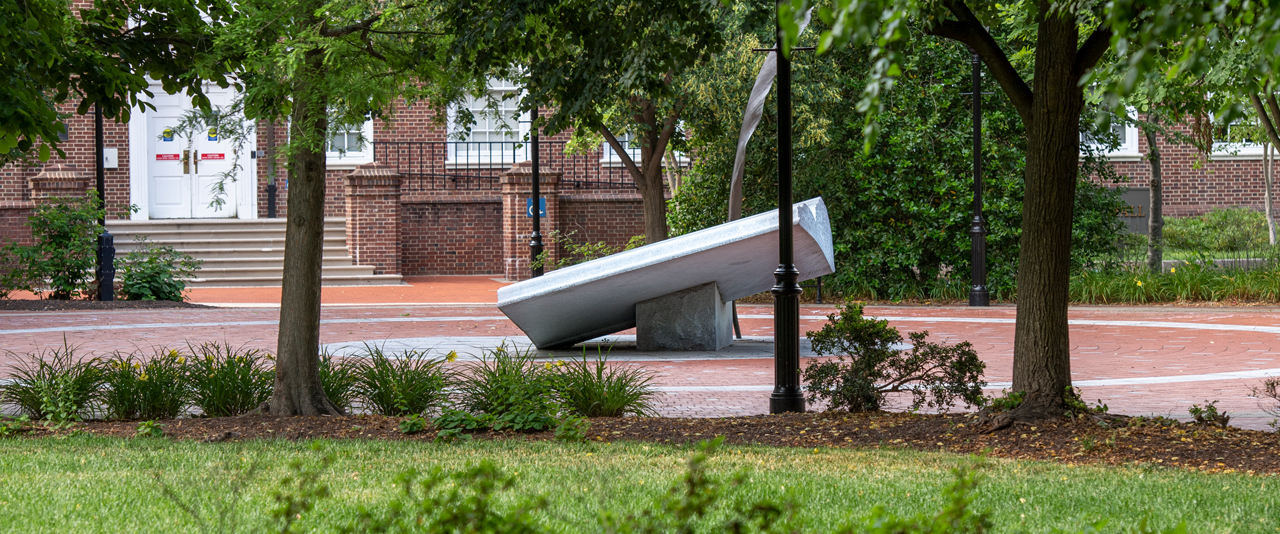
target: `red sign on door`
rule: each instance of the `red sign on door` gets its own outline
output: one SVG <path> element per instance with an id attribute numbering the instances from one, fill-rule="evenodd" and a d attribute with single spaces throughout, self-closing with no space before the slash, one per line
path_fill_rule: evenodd
<path id="1" fill-rule="evenodd" d="M 176 161 L 180 159 L 180 154 L 156 154 L 156 161 Z"/>
<path id="2" fill-rule="evenodd" d="M 225 160 L 225 153 L 205 153 L 200 155 L 201 160 Z"/>

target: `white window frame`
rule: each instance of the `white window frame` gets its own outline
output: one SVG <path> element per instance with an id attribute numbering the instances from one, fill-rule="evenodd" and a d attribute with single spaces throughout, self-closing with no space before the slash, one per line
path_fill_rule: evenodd
<path id="1" fill-rule="evenodd" d="M 1139 150 L 1139 130 L 1135 125 L 1129 124 L 1124 124 L 1124 138 L 1119 146 L 1114 149 L 1106 151 L 1103 155 L 1109 159 L 1115 161 L 1133 161 L 1140 160 L 1144 157 Z M 1082 145 L 1090 142 L 1085 138 L 1082 132 L 1080 141 Z M 1133 109 L 1128 109 L 1131 115 L 1137 111 Z"/>
<path id="2" fill-rule="evenodd" d="M 450 106 L 448 110 L 448 149 L 445 164 L 450 167 L 486 168 L 503 167 L 529 159 L 529 143 L 526 139 L 529 131 L 529 114 L 524 112 L 515 117 L 515 128 L 501 140 L 473 140 L 477 131 L 475 127 L 493 121 L 486 97 L 474 98 L 468 97 L 465 103 Z M 506 80 L 489 79 L 487 91 L 499 101 L 500 113 L 515 109 L 518 104 L 518 97 L 503 99 L 504 94 L 521 92 L 522 88 Z M 457 112 L 460 106 L 466 106 L 477 119 L 477 123 L 467 134 L 467 139 L 457 139 L 460 132 L 456 127 Z M 488 143 L 518 143 L 520 148 L 507 149 L 505 144 L 495 152 Z M 500 130 L 496 128 L 478 130 L 490 137 Z"/>
<path id="3" fill-rule="evenodd" d="M 345 151 L 328 151 L 329 140 L 326 138 L 326 167 L 330 169 L 353 169 L 359 165 L 372 162 L 374 157 L 373 140 L 373 120 L 367 120 L 359 127 L 364 142 L 360 150 L 356 151 L 349 150 Z M 345 131 L 350 132 L 357 131 L 353 129 Z"/>
<path id="4" fill-rule="evenodd" d="M 602 155 L 600 161 L 601 166 L 606 167 L 621 167 L 625 164 L 607 140 L 602 142 Z M 628 154 L 636 165 L 640 165 L 641 152 L 641 148 L 638 144 L 633 146 L 630 144 L 632 139 L 632 134 L 627 133 L 617 137 L 619 143 L 625 147 Z M 688 167 L 690 163 L 689 158 L 684 153 L 676 152 L 676 164 L 681 167 Z M 664 167 L 666 164 L 665 154 L 662 159 Z"/>
<path id="5" fill-rule="evenodd" d="M 1262 160 L 1264 153 L 1264 145 L 1260 143 L 1240 142 L 1214 142 L 1212 149 L 1209 155 L 1209 160 Z M 1229 129 L 1231 125 L 1226 126 Z"/>

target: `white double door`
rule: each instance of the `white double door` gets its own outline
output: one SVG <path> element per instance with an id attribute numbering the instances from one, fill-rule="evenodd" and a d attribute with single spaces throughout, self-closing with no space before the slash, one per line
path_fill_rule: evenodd
<path id="1" fill-rule="evenodd" d="M 160 219 L 193 218 L 235 218 L 237 214 L 241 188 L 249 185 L 244 175 L 251 164 L 248 149 L 241 152 L 240 171 L 230 172 L 235 162 L 235 145 L 218 131 L 199 131 L 189 136 L 177 134 L 176 128 L 186 112 L 192 108 L 190 97 L 182 94 L 172 95 L 153 89 L 156 96 L 150 100 L 156 109 L 145 112 L 148 152 L 147 192 L 149 217 Z M 205 92 L 215 108 L 229 106 L 235 96 L 232 90 L 213 87 Z"/>

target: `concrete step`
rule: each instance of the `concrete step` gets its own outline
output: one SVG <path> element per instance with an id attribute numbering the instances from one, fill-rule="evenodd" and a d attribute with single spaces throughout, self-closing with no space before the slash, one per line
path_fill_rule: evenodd
<path id="1" fill-rule="evenodd" d="M 191 219 L 187 220 L 108 221 L 107 228 L 114 235 L 117 252 L 123 254 L 138 248 L 135 236 L 146 236 L 146 242 L 154 246 L 169 246 L 202 261 L 202 267 L 188 285 L 199 287 L 278 286 L 282 281 L 286 225 L 285 219 Z M 347 247 L 345 218 L 325 218 L 324 223 L 322 282 L 324 286 L 363 285 L 390 285 L 403 283 L 399 275 L 373 275 L 373 267 L 354 265 Z"/>

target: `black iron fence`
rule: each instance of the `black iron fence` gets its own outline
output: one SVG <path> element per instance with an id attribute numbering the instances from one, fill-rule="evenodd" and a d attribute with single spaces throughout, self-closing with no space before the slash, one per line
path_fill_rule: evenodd
<path id="1" fill-rule="evenodd" d="M 374 161 L 387 165 L 403 176 L 402 189 L 407 192 L 449 191 L 496 191 L 500 189 L 499 176 L 517 163 L 532 160 L 532 149 L 530 143 L 510 142 L 430 142 L 374 141 Z M 598 150 L 583 154 L 568 154 L 565 141 L 541 141 L 539 150 L 540 168 L 545 172 L 562 172 L 561 190 L 633 190 L 637 186 L 615 155 Z"/>

